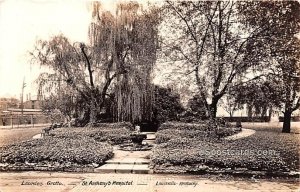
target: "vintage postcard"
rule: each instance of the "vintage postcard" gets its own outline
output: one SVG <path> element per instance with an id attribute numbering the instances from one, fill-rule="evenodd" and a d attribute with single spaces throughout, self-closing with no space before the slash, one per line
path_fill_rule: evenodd
<path id="1" fill-rule="evenodd" d="M 0 0 L 0 192 L 28 191 L 32 192 L 61 191 L 79 192 L 88 191 L 130 191 L 155 192 L 178 191 L 182 192 L 235 191 L 299 191 L 300 119 L 300 1 L 245 1 L 163 0 L 111 0 L 89 1 L 54 0 Z"/>

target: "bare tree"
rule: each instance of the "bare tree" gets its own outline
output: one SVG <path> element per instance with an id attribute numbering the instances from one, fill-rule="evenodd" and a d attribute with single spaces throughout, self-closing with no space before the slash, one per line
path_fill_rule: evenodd
<path id="1" fill-rule="evenodd" d="M 214 119 L 216 117 L 218 102 L 228 91 L 232 87 L 253 79 L 259 78 L 262 74 L 256 72 L 260 64 L 263 63 L 265 52 L 261 52 L 262 45 L 255 41 L 267 28 L 259 27 L 255 28 L 244 25 L 239 15 L 239 11 L 237 7 L 238 2 L 224 1 L 218 1 L 214 2 L 208 1 L 185 1 L 179 2 L 167 1 L 166 9 L 167 25 L 170 31 L 174 30 L 174 34 L 163 38 L 163 50 L 172 60 L 181 62 L 180 70 L 186 69 L 185 75 L 194 74 L 193 79 L 198 89 L 198 92 L 204 103 L 209 117 Z"/>

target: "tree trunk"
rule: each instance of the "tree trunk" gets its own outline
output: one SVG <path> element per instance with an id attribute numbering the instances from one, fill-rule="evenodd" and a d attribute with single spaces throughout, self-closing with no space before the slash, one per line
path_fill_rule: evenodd
<path id="1" fill-rule="evenodd" d="M 284 114 L 283 127 L 282 132 L 285 133 L 290 133 L 291 129 L 290 131 L 291 127 L 291 118 L 292 112 L 290 111 L 285 111 Z"/>
<path id="2" fill-rule="evenodd" d="M 233 109 L 232 111 L 229 111 L 230 119 L 232 119 L 234 111 L 233 113 Z"/>
<path id="3" fill-rule="evenodd" d="M 212 102 L 210 105 L 210 112 L 211 118 L 215 119 L 216 118 L 217 110 L 217 102 Z"/>
<path id="4" fill-rule="evenodd" d="M 92 95 L 90 103 L 90 116 L 89 125 L 92 126 L 93 126 L 96 121 L 96 103 L 94 94 L 92 92 Z"/>
<path id="5" fill-rule="evenodd" d="M 272 106 L 270 106 L 269 111 L 269 119 L 268 117 L 269 123 L 271 121 L 273 109 L 272 110 Z"/>
<path id="6" fill-rule="evenodd" d="M 252 105 L 249 105 L 248 103 L 247 107 L 248 111 L 247 109 L 247 114 L 249 118 L 252 118 L 252 113 L 253 113 L 252 109 Z"/>
<path id="7" fill-rule="evenodd" d="M 266 117 L 267 111 L 267 106 L 263 106 L 262 109 L 261 116 L 262 118 Z"/>

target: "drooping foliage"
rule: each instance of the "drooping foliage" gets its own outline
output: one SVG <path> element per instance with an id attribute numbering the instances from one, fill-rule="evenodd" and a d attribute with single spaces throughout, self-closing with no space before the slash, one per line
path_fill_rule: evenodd
<path id="1" fill-rule="evenodd" d="M 152 102 L 152 119 L 149 120 L 151 121 L 144 120 L 144 122 L 147 122 L 153 124 L 160 124 L 166 121 L 169 121 L 178 120 L 178 116 L 182 111 L 183 113 L 184 109 L 180 101 L 180 95 L 169 88 L 165 88 L 157 85 L 150 85 L 155 89 L 153 90 L 154 94 L 154 99 Z M 113 93 L 109 95 L 111 99 L 109 99 L 105 102 L 107 109 L 109 109 L 106 114 L 103 114 L 103 115 L 107 121 L 116 121 L 116 116 L 113 115 L 117 113 L 118 104 L 116 99 L 114 98 L 116 97 L 114 93 Z M 139 122 L 134 122 L 137 123 Z"/>
<path id="2" fill-rule="evenodd" d="M 94 22 L 91 24 L 90 33 L 91 43 L 101 55 L 103 47 L 110 50 L 98 59 L 104 58 L 112 63 L 108 67 L 117 74 L 113 90 L 114 94 L 114 98 L 117 104 L 117 110 L 115 116 L 118 121 L 132 121 L 151 120 L 152 116 L 153 91 L 153 87 L 151 83 L 152 79 L 152 72 L 153 66 L 156 61 L 157 38 L 159 17 L 157 10 L 153 7 L 146 10 L 140 5 L 131 1 L 130 3 L 117 4 L 115 16 L 108 12 L 102 12 L 100 3 L 95 3 L 93 13 Z M 109 71 L 105 76 L 110 78 Z"/>
<path id="3" fill-rule="evenodd" d="M 153 66 L 156 60 L 157 38 L 157 27 L 159 20 L 159 15 L 156 8 L 152 7 L 144 9 L 137 3 L 131 2 L 118 4 L 115 14 L 103 10 L 99 2 L 93 2 L 92 21 L 89 30 L 89 44 L 81 43 L 76 43 L 72 44 L 67 38 L 61 35 L 53 37 L 50 41 L 39 41 L 32 55 L 35 62 L 50 67 L 50 72 L 41 74 L 38 80 L 41 94 L 54 94 L 59 95 L 60 89 L 69 90 L 69 94 L 77 95 L 75 102 L 81 102 L 80 106 L 81 110 L 73 109 L 73 115 L 81 117 L 83 124 L 89 123 L 92 124 L 99 120 L 107 108 L 105 108 L 105 102 L 109 99 L 113 99 L 107 96 L 114 92 L 114 98 L 118 105 L 117 110 L 114 114 L 116 121 L 140 121 L 143 119 L 151 119 L 152 112 L 153 90 L 151 83 L 151 74 Z"/>

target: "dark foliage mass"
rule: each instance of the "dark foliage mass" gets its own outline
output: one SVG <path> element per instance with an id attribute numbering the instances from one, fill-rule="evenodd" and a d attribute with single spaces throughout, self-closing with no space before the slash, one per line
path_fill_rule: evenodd
<path id="1" fill-rule="evenodd" d="M 172 89 L 162 87 L 155 85 L 154 88 L 154 96 L 153 107 L 152 112 L 153 110 L 153 115 L 151 120 L 146 122 L 153 124 L 158 124 L 162 123 L 166 121 L 178 120 L 178 115 L 185 110 L 181 104 L 179 94 L 171 90 Z M 116 94 L 112 93 L 109 98 L 106 99 L 105 104 L 106 110 L 107 108 L 106 113 L 101 116 L 102 121 L 105 121 L 112 122 L 117 120 L 113 118 L 115 116 L 113 115 L 117 109 L 117 104 L 114 100 Z M 135 121 L 137 122 L 132 122 L 138 124 L 144 121 Z"/>
<path id="2" fill-rule="evenodd" d="M 161 123 L 167 121 L 178 120 L 178 114 L 179 114 L 184 111 L 184 109 L 181 104 L 180 101 L 180 95 L 174 92 L 170 89 L 157 86 L 156 85 L 154 90 L 155 92 L 154 111 L 154 117 L 155 121 L 157 121 Z"/>

